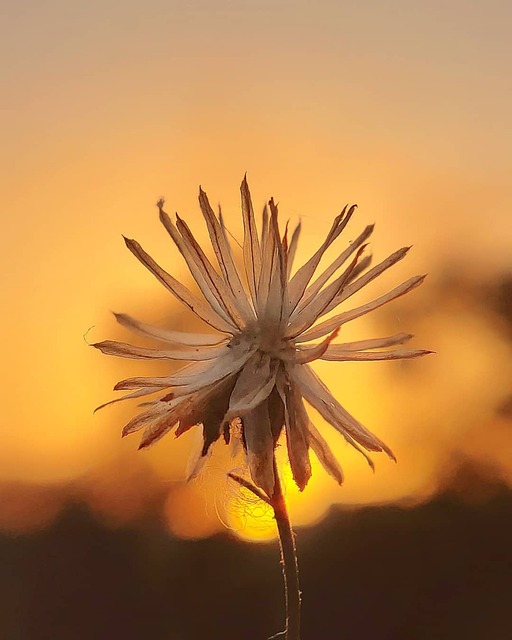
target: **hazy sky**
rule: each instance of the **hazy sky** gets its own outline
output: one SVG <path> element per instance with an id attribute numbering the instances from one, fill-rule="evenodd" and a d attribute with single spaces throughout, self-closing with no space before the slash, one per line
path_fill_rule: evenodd
<path id="1" fill-rule="evenodd" d="M 113 380 L 113 370 L 83 345 L 82 334 L 94 323 L 93 339 L 105 338 L 113 326 L 108 309 L 134 311 L 153 296 L 163 302 L 165 295 L 126 253 L 119 234 L 136 237 L 158 257 L 167 256 L 168 241 L 157 225 L 154 202 L 165 194 L 170 209 L 197 218 L 196 189 L 201 183 L 214 202 L 221 201 L 229 222 L 237 233 L 238 185 L 246 170 L 257 205 L 273 194 L 285 217 L 303 218 L 306 229 L 304 250 L 310 249 L 345 202 L 359 202 L 360 212 L 351 237 L 368 222 L 378 222 L 375 251 L 380 255 L 403 244 L 415 244 L 415 253 L 394 280 L 429 270 L 434 281 L 444 276 L 441 265 L 458 264 L 470 274 L 510 269 L 512 242 L 512 141 L 511 6 L 509 2 L 326 2 L 233 1 L 173 2 L 25 2 L 3 3 L 1 22 L 1 206 L 3 231 L 0 237 L 5 379 L 2 391 L 6 429 L 0 459 L 3 478 L 69 479 L 89 468 L 118 442 L 117 417 L 91 419 L 91 408 L 105 399 Z M 173 257 L 178 275 L 185 272 Z"/>

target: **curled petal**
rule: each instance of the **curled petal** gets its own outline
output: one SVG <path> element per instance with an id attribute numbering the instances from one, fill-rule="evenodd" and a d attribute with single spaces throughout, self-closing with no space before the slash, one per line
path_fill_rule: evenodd
<path id="1" fill-rule="evenodd" d="M 236 417 L 241 416 L 250 411 L 267 399 L 275 385 L 277 369 L 277 361 L 271 359 L 269 355 L 257 352 L 248 360 L 239 374 L 232 393 L 230 399 L 228 412 L 225 417 L 225 421 L 229 421 Z"/>
<path id="2" fill-rule="evenodd" d="M 348 443 L 360 453 L 366 460 L 369 466 L 374 473 L 375 471 L 375 465 L 372 459 L 365 449 L 356 442 L 350 435 L 344 434 L 344 437 Z M 396 458 L 394 455 L 390 455 L 391 459 L 396 462 Z"/>
<path id="3" fill-rule="evenodd" d="M 304 364 L 320 358 L 323 358 L 325 354 L 329 349 L 330 344 L 337 336 L 340 329 L 336 329 L 320 343 L 310 348 L 303 348 L 297 352 L 294 358 L 294 364 Z"/>

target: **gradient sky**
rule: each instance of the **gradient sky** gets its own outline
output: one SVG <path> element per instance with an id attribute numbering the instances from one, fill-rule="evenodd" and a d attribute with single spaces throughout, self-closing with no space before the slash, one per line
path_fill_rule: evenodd
<path id="1" fill-rule="evenodd" d="M 0 454 L 0 480 L 51 482 L 73 479 L 105 462 L 117 447 L 137 448 L 118 441 L 120 413 L 91 417 L 92 408 L 106 399 L 120 369 L 85 347 L 82 336 L 93 324 L 92 341 L 112 336 L 114 324 L 108 309 L 136 312 L 147 301 L 158 301 L 160 316 L 166 293 L 127 254 L 119 234 L 135 237 L 156 256 L 181 275 L 186 274 L 157 223 L 155 201 L 164 194 L 169 207 L 198 223 L 197 188 L 201 183 L 214 203 L 220 201 L 233 231 L 238 234 L 238 185 L 246 170 L 257 206 L 273 194 L 286 218 L 303 219 L 306 230 L 301 256 L 313 248 L 345 202 L 357 202 L 360 207 L 351 238 L 368 222 L 378 223 L 374 251 L 378 257 L 404 244 L 415 244 L 413 255 L 386 282 L 394 284 L 417 272 L 429 271 L 435 283 L 453 266 L 476 278 L 510 270 L 512 243 L 512 144 L 511 5 L 507 2 L 309 2 L 249 1 L 155 2 L 20 2 L 3 4 L 1 27 L 2 100 L 0 190 L 3 231 L 1 235 L 3 370 L 2 400 L 4 429 Z M 452 325 L 432 315 L 432 322 L 412 317 L 419 347 L 444 348 L 449 357 L 460 353 L 463 339 L 486 346 L 477 355 L 465 353 L 476 381 L 494 366 L 491 348 L 500 350 L 504 375 L 509 373 L 507 346 L 488 333 L 479 315 L 460 327 L 454 302 Z M 374 385 L 376 400 L 398 369 L 383 368 L 377 373 L 353 373 L 347 405 L 374 424 L 397 410 L 358 400 L 358 383 Z M 428 375 L 452 385 L 442 404 L 466 397 L 473 381 L 448 374 L 451 364 L 441 356 L 438 365 L 425 364 Z M 371 477 L 358 470 L 354 499 L 379 494 Z M 417 413 L 432 405 L 432 400 L 417 393 L 406 402 Z M 177 448 L 173 441 L 154 456 L 160 471 Z M 481 393 L 484 405 L 505 394 L 505 384 Z M 402 483 L 404 472 L 385 471 L 381 482 Z M 412 457 L 408 467 L 429 467 L 429 454 L 423 449 L 423 459 Z M 423 492 L 428 472 L 409 491 Z M 403 442 L 392 426 L 388 433 Z"/>

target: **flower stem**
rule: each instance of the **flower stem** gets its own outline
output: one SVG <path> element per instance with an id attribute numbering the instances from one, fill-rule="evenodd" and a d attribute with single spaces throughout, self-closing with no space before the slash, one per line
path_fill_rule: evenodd
<path id="1" fill-rule="evenodd" d="M 274 457 L 274 471 L 275 481 L 274 494 L 270 497 L 269 502 L 274 511 L 279 535 L 281 555 L 285 592 L 286 618 L 286 628 L 282 637 L 288 640 L 300 640 L 300 621 L 301 595 L 299 584 L 298 566 L 294 535 L 288 513 L 276 462 Z"/>
<path id="2" fill-rule="evenodd" d="M 275 479 L 274 494 L 270 497 L 248 480 L 233 472 L 228 473 L 229 477 L 243 487 L 250 491 L 260 499 L 271 506 L 273 510 L 278 529 L 285 591 L 286 625 L 285 631 L 273 635 L 269 640 L 281 638 L 285 640 L 300 640 L 300 622 L 301 594 L 299 586 L 298 567 L 294 535 L 288 513 L 276 462 L 274 456 L 274 475 Z"/>

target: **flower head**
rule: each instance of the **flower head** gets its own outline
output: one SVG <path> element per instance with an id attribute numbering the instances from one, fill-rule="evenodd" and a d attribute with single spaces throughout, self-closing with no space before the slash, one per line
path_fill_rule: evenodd
<path id="1" fill-rule="evenodd" d="M 114 389 L 131 391 L 121 399 L 160 394 L 124 427 L 123 435 L 144 429 L 140 446 L 145 448 L 173 430 L 177 437 L 196 425 L 202 425 L 202 443 L 190 469 L 190 477 L 196 475 L 215 441 L 222 437 L 227 444 L 235 437 L 241 437 L 252 480 L 271 497 L 274 490 L 274 449 L 284 429 L 293 478 L 302 491 L 311 476 L 310 447 L 328 472 L 341 484 L 343 477 L 341 467 L 308 415 L 304 401 L 310 405 L 372 464 L 367 451 L 384 451 L 393 458 L 391 450 L 344 409 L 310 367 L 313 360 L 352 361 L 406 359 L 426 355 L 428 351 L 397 348 L 413 336 L 401 333 L 387 337 L 341 343 L 333 343 L 343 325 L 411 291 L 421 283 L 425 276 L 416 276 L 366 304 L 332 315 L 328 314 L 406 255 L 408 248 L 401 248 L 370 270 L 370 257 L 363 255 L 374 226 L 369 226 L 315 277 L 322 257 L 346 227 L 356 208 L 346 208 L 335 218 L 327 237 L 311 258 L 292 275 L 292 265 L 300 233 L 300 222 L 288 239 L 287 229 L 282 235 L 278 222 L 278 210 L 272 198 L 263 212 L 261 229 L 258 233 L 248 185 L 245 177 L 240 188 L 244 230 L 243 253 L 244 274 L 236 265 L 222 216 L 214 213 L 202 188 L 198 198 L 219 268 L 212 264 L 184 221 L 178 215 L 174 224 L 158 202 L 160 219 L 185 260 L 204 298 L 199 298 L 155 262 L 135 240 L 125 239 L 127 246 L 140 262 L 186 307 L 213 329 L 215 333 L 185 333 L 158 328 L 123 314 L 115 314 L 120 325 L 166 344 L 164 348 L 152 349 L 107 340 L 93 345 L 104 353 L 129 358 L 190 361 L 176 373 L 161 377 L 137 377 L 120 381 Z"/>

